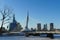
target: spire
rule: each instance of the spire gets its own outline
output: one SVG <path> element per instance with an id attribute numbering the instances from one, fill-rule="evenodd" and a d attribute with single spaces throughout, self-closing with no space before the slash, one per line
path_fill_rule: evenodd
<path id="1" fill-rule="evenodd" d="M 26 29 L 28 29 L 28 25 L 29 19 L 29 11 L 27 11 L 27 16 L 26 25 Z"/>
<path id="2" fill-rule="evenodd" d="M 13 14 L 13 22 L 17 21 L 15 19 L 15 14 Z"/>

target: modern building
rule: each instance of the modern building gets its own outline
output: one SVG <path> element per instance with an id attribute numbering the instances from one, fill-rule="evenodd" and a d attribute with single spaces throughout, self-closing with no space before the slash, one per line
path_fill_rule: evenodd
<path id="1" fill-rule="evenodd" d="M 41 31 L 41 23 L 38 23 L 37 26 L 37 31 Z"/>
<path id="2" fill-rule="evenodd" d="M 47 28 L 47 24 L 44 24 L 44 26 L 43 31 L 47 31 L 48 29 Z"/>
<path id="3" fill-rule="evenodd" d="M 21 31 L 23 29 L 20 23 L 17 23 L 16 28 L 15 26 L 14 30 L 11 31 L 17 32 Z"/>
<path id="4" fill-rule="evenodd" d="M 14 29 L 14 27 L 15 29 L 17 25 L 17 21 L 15 19 L 15 14 L 13 15 L 13 19 L 12 23 L 10 23 L 9 27 L 9 31 L 13 31 Z"/>
<path id="5" fill-rule="evenodd" d="M 9 31 L 16 31 L 14 32 L 18 31 L 22 31 L 20 30 L 23 29 L 20 23 L 18 23 L 15 19 L 15 15 L 13 15 L 13 20 L 11 24 L 10 22 L 10 24 L 9 28 L 10 26 Z"/>
<path id="6" fill-rule="evenodd" d="M 50 31 L 54 30 L 54 24 L 52 23 L 50 23 Z"/>

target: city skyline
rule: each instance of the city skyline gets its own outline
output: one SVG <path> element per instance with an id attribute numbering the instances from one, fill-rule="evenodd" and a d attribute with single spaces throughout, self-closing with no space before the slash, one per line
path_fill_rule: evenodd
<path id="1" fill-rule="evenodd" d="M 21 26 L 25 28 L 26 24 L 26 19 L 27 11 L 29 11 L 29 27 L 28 25 L 29 28 L 33 27 L 33 28 L 37 27 L 37 23 L 41 23 L 43 27 L 43 23 L 44 24 L 48 23 L 46 24 L 53 23 L 54 23 L 54 27 L 56 28 L 60 28 L 60 21 L 59 23 L 60 18 L 59 20 L 60 14 L 59 15 L 60 11 L 60 4 L 59 6 L 60 2 L 59 0 L 36 0 L 38 1 L 34 0 L 0 0 L 0 6 L 1 4 L 0 9 L 1 9 L 6 5 L 13 9 L 13 13 L 14 12 L 16 16 L 15 16 L 17 21 L 21 23 L 19 24 L 23 25 Z M 49 29 L 49 24 L 48 27 Z"/>

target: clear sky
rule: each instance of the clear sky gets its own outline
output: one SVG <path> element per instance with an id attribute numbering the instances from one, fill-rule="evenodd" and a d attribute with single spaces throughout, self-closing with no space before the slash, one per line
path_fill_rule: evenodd
<path id="1" fill-rule="evenodd" d="M 20 23 L 24 28 L 26 24 L 26 17 L 28 9 L 29 11 L 29 18 L 30 16 L 29 21 L 29 28 L 33 27 L 34 29 L 36 27 L 37 23 L 41 23 L 43 28 L 43 24 L 47 23 L 48 25 L 48 29 L 49 27 L 49 23 L 52 23 L 50 22 L 54 23 L 54 27 L 56 28 L 60 28 L 60 0 L 0 0 L 0 7 L 1 9 L 6 5 L 10 8 L 14 9 L 13 13 L 14 12 L 16 16 L 16 19 L 19 23 L 20 21 Z"/>

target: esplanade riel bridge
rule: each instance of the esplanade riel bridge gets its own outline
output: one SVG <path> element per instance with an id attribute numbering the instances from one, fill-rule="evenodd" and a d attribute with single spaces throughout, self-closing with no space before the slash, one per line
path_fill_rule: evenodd
<path id="1" fill-rule="evenodd" d="M 52 38 L 54 38 L 54 34 L 60 34 L 60 31 L 37 31 L 33 32 L 26 32 L 26 34 L 24 35 L 28 36 L 32 35 L 36 36 L 40 36 L 42 34 L 47 34 L 47 37 Z"/>

